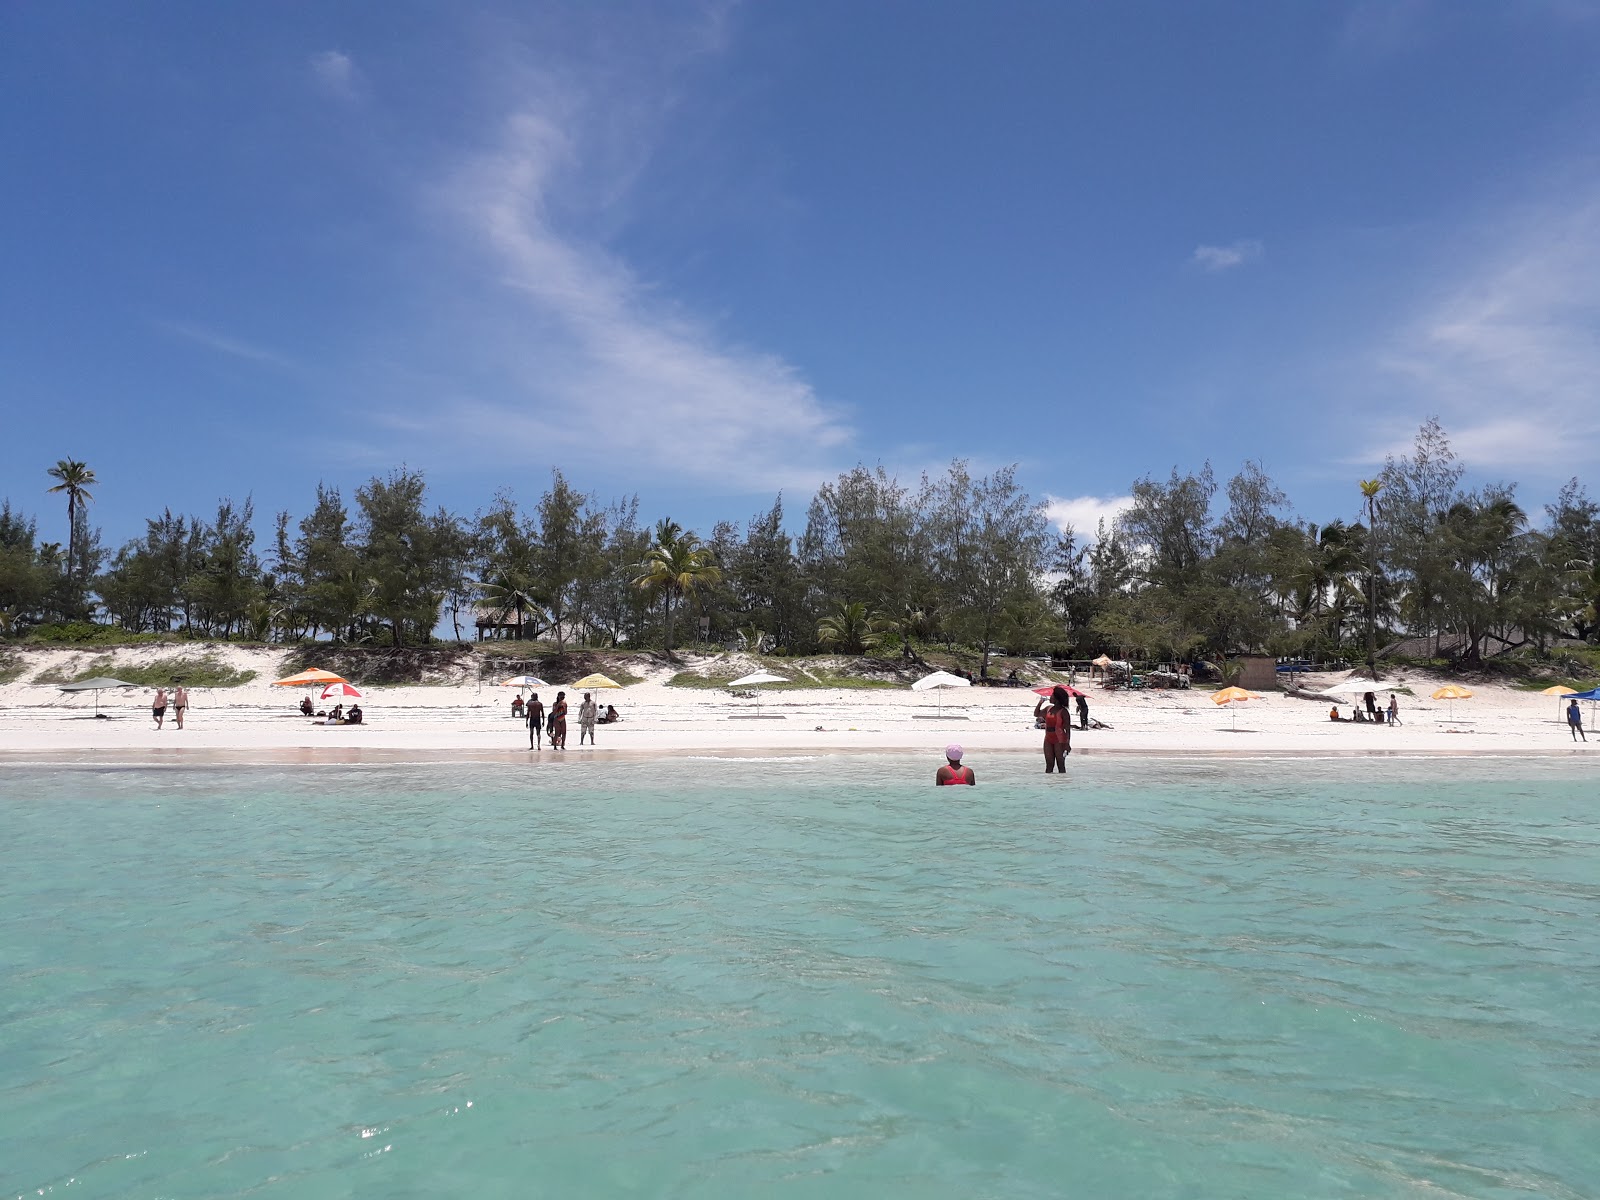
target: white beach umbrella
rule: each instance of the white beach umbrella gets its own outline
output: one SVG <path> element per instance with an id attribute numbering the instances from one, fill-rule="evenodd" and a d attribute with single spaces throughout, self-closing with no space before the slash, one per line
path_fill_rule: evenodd
<path id="1" fill-rule="evenodd" d="M 75 693 L 90 691 L 94 693 L 94 715 L 99 718 L 98 703 L 99 693 L 103 690 L 134 688 L 138 685 L 107 677 L 97 677 L 59 686 L 60 692 Z"/>
<path id="2" fill-rule="evenodd" d="M 1367 679 L 1352 678 L 1340 683 L 1321 688 L 1321 693 L 1333 695 L 1363 695 L 1367 692 L 1385 692 L 1397 690 L 1395 686 Z"/>
<path id="3" fill-rule="evenodd" d="M 547 687 L 551 686 L 544 680 L 536 676 L 524 674 L 511 677 L 500 682 L 498 686 L 507 687 L 515 687 L 519 689 Z"/>
<path id="4" fill-rule="evenodd" d="M 731 689 L 742 687 L 758 687 L 765 684 L 791 682 L 789 679 L 763 670 L 755 672 L 730 682 L 727 686 Z M 758 716 L 760 712 L 760 691 L 756 692 Z"/>
<path id="5" fill-rule="evenodd" d="M 962 676 L 941 670 L 924 677 L 912 683 L 912 690 L 920 692 L 931 690 L 941 693 L 943 689 L 971 687 L 971 681 Z M 942 718 L 942 695 L 938 696 L 938 716 Z"/>
<path id="6" fill-rule="evenodd" d="M 363 693 L 352 684 L 342 682 L 328 685 L 321 693 L 321 699 L 354 699 L 358 700 L 363 698 Z"/>

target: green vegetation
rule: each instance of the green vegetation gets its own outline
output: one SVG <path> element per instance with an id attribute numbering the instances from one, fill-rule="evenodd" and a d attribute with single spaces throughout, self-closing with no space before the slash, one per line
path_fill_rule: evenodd
<path id="1" fill-rule="evenodd" d="M 86 665 L 73 668 L 65 664 L 39 673 L 32 681 L 36 684 L 64 684 L 110 674 L 113 658 L 109 655 L 102 655 L 93 659 Z"/>
<path id="2" fill-rule="evenodd" d="M 19 679 L 27 671 L 27 663 L 23 656 L 17 653 L 0 650 L 0 685 L 12 683 Z"/>
<path id="3" fill-rule="evenodd" d="M 143 666 L 122 665 L 108 672 L 127 682 L 147 686 L 160 686 L 180 683 L 189 688 L 210 688 L 239 686 L 253 681 L 258 673 L 252 670 L 241 671 L 229 667 L 210 655 L 198 657 L 171 656 L 155 660 Z"/>
<path id="4" fill-rule="evenodd" d="M 819 487 L 791 533 L 781 499 L 746 521 L 719 520 L 702 536 L 666 518 L 641 528 L 636 497 L 605 504 L 571 486 L 559 470 L 531 510 L 500 494 L 473 519 L 431 507 L 422 475 L 405 469 L 370 479 L 350 494 L 320 486 L 301 517 L 279 514 L 269 544 L 258 546 L 253 507 L 223 499 L 209 518 L 161 513 L 136 540 L 108 553 L 87 520 L 97 480 L 87 464 L 64 459 L 47 473 L 67 502 L 63 540 L 41 542 L 36 520 L 0 502 L 0 637 L 54 645 L 109 646 L 141 639 L 234 639 L 308 647 L 294 653 L 321 665 L 347 653 L 353 674 L 374 682 L 423 682 L 535 662 L 544 678 L 566 678 L 571 655 L 673 653 L 680 642 L 792 660 L 826 651 L 897 659 L 907 672 L 940 663 L 1002 678 L 1012 662 L 1036 679 L 1039 655 L 1224 662 L 1244 652 L 1391 667 L 1413 662 L 1512 679 L 1600 678 L 1600 508 L 1575 478 L 1538 517 L 1522 510 L 1510 485 L 1471 488 L 1437 421 L 1420 428 L 1411 451 L 1350 482 L 1343 511 L 1315 523 L 1293 515 L 1286 494 L 1253 462 L 1223 482 L 1209 466 L 1132 481 L 1127 508 L 1095 530 L 1052 529 L 1045 504 L 1021 489 L 1010 466 L 978 478 L 960 459 L 912 484 L 860 466 Z M 484 638 L 476 661 L 439 657 L 441 627 L 460 656 L 469 637 Z M 830 686 L 884 686 L 844 671 Z"/>

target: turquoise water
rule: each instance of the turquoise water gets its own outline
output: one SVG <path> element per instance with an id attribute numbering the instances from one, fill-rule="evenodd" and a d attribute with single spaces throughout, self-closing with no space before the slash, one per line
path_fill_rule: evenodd
<path id="1" fill-rule="evenodd" d="M 1585 769 L 1537 762 L 1188 763 L 1085 759 L 1064 782 L 1022 757 L 978 761 L 981 788 L 934 790 L 923 758 L 266 769 L 6 769 L 1 775 L 0 1195 L 88 1197 L 1264 1197 L 1594 1197 L 1600 1189 L 1600 802 Z"/>

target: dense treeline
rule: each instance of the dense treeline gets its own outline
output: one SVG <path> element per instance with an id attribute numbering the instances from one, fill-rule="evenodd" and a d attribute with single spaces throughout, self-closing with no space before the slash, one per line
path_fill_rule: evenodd
<path id="1" fill-rule="evenodd" d="M 24 634 L 41 625 L 102 620 L 131 633 L 400 646 L 427 643 L 443 625 L 458 639 L 476 632 L 589 646 L 671 647 L 690 637 L 791 653 L 830 649 L 911 655 L 932 642 L 1013 653 L 1045 650 L 1183 658 L 1245 651 L 1366 659 L 1395 636 L 1417 636 L 1469 663 L 1478 661 L 1489 641 L 1545 647 L 1558 638 L 1593 640 L 1600 629 L 1600 509 L 1574 479 L 1534 527 L 1509 484 L 1463 490 L 1463 470 L 1436 421 L 1420 429 L 1413 451 L 1352 489 L 1352 517 L 1318 525 L 1294 518 L 1284 492 L 1253 462 L 1219 488 L 1211 467 L 1133 483 L 1131 507 L 1090 535 L 1055 531 L 1009 467 L 977 479 L 961 461 L 913 486 L 860 466 L 818 489 L 798 537 L 788 531 L 782 499 L 743 523 L 719 522 L 703 537 L 667 519 L 643 527 L 636 496 L 606 504 L 573 488 L 558 470 L 532 511 L 502 493 L 472 518 L 429 507 L 422 475 L 405 469 L 367 482 L 352 497 L 322 486 L 305 516 L 278 513 L 270 544 L 258 545 L 251 502 L 222 501 L 210 520 L 166 512 L 147 521 L 144 535 L 109 554 L 87 517 L 96 476 L 85 464 L 66 459 L 48 472 L 68 502 L 69 544 L 40 542 L 35 518 L 0 505 L 0 633 Z"/>

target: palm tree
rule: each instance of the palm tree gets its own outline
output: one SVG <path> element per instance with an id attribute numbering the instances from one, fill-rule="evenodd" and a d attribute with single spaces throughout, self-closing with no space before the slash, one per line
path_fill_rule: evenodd
<path id="1" fill-rule="evenodd" d="M 713 551 L 702 544 L 695 534 L 685 532 L 671 519 L 662 519 L 656 526 L 654 543 L 640 564 L 640 574 L 633 579 L 633 584 L 651 596 L 660 596 L 664 599 L 665 619 L 665 652 L 672 657 L 674 602 L 676 598 L 692 596 L 703 586 L 715 583 L 722 578 Z"/>
<path id="2" fill-rule="evenodd" d="M 1366 663 L 1370 678 L 1377 679 L 1376 654 L 1376 566 L 1375 559 L 1377 548 L 1376 521 L 1376 498 L 1382 486 L 1381 480 L 1359 481 L 1367 512 L 1367 641 Z"/>
<path id="3" fill-rule="evenodd" d="M 846 653 L 859 653 L 877 642 L 880 625 L 878 615 L 862 602 L 839 603 L 835 612 L 819 621 L 817 632 L 818 641 L 825 645 L 834 646 Z"/>
<path id="4" fill-rule="evenodd" d="M 69 578 L 77 561 L 78 514 L 81 506 L 94 498 L 88 488 L 98 483 L 95 473 L 83 462 L 64 458 L 46 472 L 50 477 L 58 481 L 57 485 L 48 489 L 46 494 L 66 493 L 68 500 L 69 525 L 68 568 Z"/>

